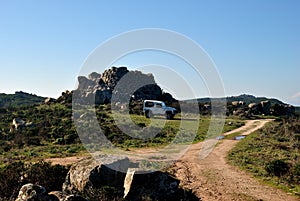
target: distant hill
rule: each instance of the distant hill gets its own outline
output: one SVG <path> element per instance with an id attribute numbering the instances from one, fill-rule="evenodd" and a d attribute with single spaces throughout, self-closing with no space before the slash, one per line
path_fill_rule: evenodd
<path id="1" fill-rule="evenodd" d="M 226 100 L 229 104 L 230 103 L 234 101 L 243 101 L 247 104 L 254 103 L 259 103 L 262 101 L 269 100 L 271 103 L 271 105 L 280 104 L 285 104 L 281 101 L 273 98 L 260 97 L 256 97 L 252 95 L 243 94 L 238 96 L 234 96 L 223 98 L 198 98 L 197 101 L 202 104 L 211 102 L 211 100 L 218 101 L 222 101 Z M 186 100 L 186 102 L 193 101 L 195 100 Z"/>
<path id="2" fill-rule="evenodd" d="M 32 105 L 42 103 L 46 98 L 31 94 L 20 91 L 19 92 L 15 92 L 15 94 L 8 94 L 0 93 L 0 108 L 15 107 L 19 107 Z"/>

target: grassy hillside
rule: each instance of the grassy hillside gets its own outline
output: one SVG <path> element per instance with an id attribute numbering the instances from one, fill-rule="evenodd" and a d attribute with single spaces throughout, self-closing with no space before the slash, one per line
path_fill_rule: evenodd
<path id="1" fill-rule="evenodd" d="M 228 158 L 231 163 L 238 166 L 243 169 L 248 171 L 265 182 L 284 189 L 292 193 L 300 194 L 300 153 L 299 149 L 300 145 L 300 119 L 293 118 L 295 119 L 286 119 L 278 120 L 269 124 L 264 128 L 256 132 L 243 140 L 229 153 Z"/>
<path id="2" fill-rule="evenodd" d="M 36 95 L 30 94 L 23 92 L 17 92 L 14 94 L 6 94 L 0 93 L 0 108 L 17 107 L 29 106 L 30 105 L 38 104 L 42 103 L 45 99 L 46 98 L 42 97 Z"/>

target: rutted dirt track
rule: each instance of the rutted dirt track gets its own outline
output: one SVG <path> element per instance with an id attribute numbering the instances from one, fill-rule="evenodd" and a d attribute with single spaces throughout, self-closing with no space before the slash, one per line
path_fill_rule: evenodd
<path id="1" fill-rule="evenodd" d="M 219 201 L 236 200 L 268 200 L 276 201 L 289 200 L 291 201 L 298 200 L 296 197 L 290 196 L 278 189 L 263 185 L 246 173 L 230 165 L 226 161 L 227 152 L 232 149 L 239 141 L 233 140 L 222 140 L 206 158 L 201 160 L 198 158 L 202 143 L 198 143 L 192 146 L 176 164 L 175 167 L 177 177 L 180 179 L 183 186 L 193 190 L 199 198 L 200 196 L 203 201 L 221 200 Z M 235 132 L 242 132 L 241 135 L 247 135 L 262 127 L 271 120 L 253 120 L 247 121 L 246 125 L 234 131 Z"/>

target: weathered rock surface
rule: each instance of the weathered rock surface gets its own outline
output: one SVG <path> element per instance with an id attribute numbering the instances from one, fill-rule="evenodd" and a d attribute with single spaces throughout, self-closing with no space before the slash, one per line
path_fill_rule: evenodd
<path id="1" fill-rule="evenodd" d="M 17 198 L 16 201 L 87 201 L 87 199 L 77 195 L 69 195 L 59 191 L 55 191 L 48 193 L 44 187 L 37 185 L 36 185 L 29 183 L 30 184 L 23 185 L 20 190 Z"/>
<path id="2" fill-rule="evenodd" d="M 244 104 L 244 101 L 242 105 L 239 103 L 243 101 L 234 101 L 229 105 L 232 110 L 232 114 L 235 115 L 240 116 L 244 116 L 248 117 L 252 115 L 264 115 L 285 116 L 292 116 L 296 114 L 295 111 L 295 107 L 291 105 L 285 104 L 279 104 L 277 103 L 272 105 L 270 101 L 268 100 L 264 100 L 266 101 L 261 101 L 257 103 L 252 103 L 248 104 L 248 106 Z"/>
<path id="3" fill-rule="evenodd" d="M 88 75 L 88 77 L 82 76 L 78 76 L 78 88 L 73 91 L 73 98 L 75 97 L 77 103 L 94 104 L 106 104 L 111 102 L 112 97 L 115 103 L 127 103 L 131 100 L 135 101 L 149 99 L 161 100 L 165 100 L 174 101 L 173 97 L 169 94 L 163 93 L 161 88 L 157 85 L 152 74 L 145 74 L 139 71 L 130 71 L 125 67 L 112 67 L 101 74 L 94 72 Z"/>
<path id="4" fill-rule="evenodd" d="M 177 179 L 163 172 L 158 171 L 154 172 L 150 172 L 134 171 L 136 172 L 131 172 L 132 176 L 131 177 L 130 187 L 125 195 L 126 199 L 134 201 L 139 200 L 143 197 L 147 197 L 153 200 L 178 200 L 178 198 L 182 197 L 179 186 L 180 181 Z"/>
<path id="5" fill-rule="evenodd" d="M 16 201 L 59 201 L 58 198 L 52 195 L 48 195 L 46 189 L 43 187 L 38 185 L 34 185 L 30 183 L 29 184 L 23 185 L 20 190 L 17 198 Z"/>
<path id="6" fill-rule="evenodd" d="M 93 158 L 83 159 L 85 160 L 80 161 L 72 166 L 69 171 L 64 184 L 63 185 L 63 193 L 69 194 L 88 191 L 91 188 L 100 188 L 103 186 L 108 186 L 123 190 L 124 181 L 128 167 L 129 167 L 130 163 L 129 159 L 127 157 L 117 156 L 113 156 L 109 157 L 105 156 L 99 156 L 97 160 Z"/>

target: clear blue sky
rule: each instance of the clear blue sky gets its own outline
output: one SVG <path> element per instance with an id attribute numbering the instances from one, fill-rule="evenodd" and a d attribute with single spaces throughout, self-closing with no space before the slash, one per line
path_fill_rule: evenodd
<path id="1" fill-rule="evenodd" d="M 132 0 L 124 1 L 88 1 L 46 0 L 41 1 L 19 0 L 0 0 L 0 64 L 1 68 L 0 81 L 0 93 L 13 93 L 20 90 L 44 96 L 58 97 L 62 91 L 74 88 L 77 76 L 84 61 L 91 51 L 104 41 L 116 35 L 133 29 L 148 28 L 160 28 L 169 29 L 185 35 L 200 44 L 211 57 L 215 63 L 223 80 L 227 96 L 245 93 L 261 96 L 274 97 L 293 104 L 300 105 L 300 0 L 288 0 L 216 1 L 212 0 L 206 1 L 197 0 L 193 1 L 136 1 Z"/>

